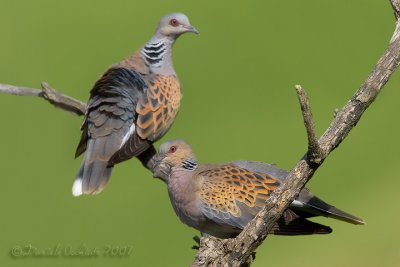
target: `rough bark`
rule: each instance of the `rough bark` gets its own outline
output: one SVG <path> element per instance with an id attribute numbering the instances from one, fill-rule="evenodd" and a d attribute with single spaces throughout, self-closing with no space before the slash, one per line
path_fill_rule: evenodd
<path id="1" fill-rule="evenodd" d="M 236 238 L 224 240 L 213 238 L 201 238 L 200 247 L 192 266 L 249 266 L 253 260 L 254 251 L 265 239 L 275 223 L 304 186 L 311 178 L 316 170 L 333 150 L 339 146 L 359 120 L 364 112 L 375 99 L 399 64 L 400 60 L 400 0 L 390 0 L 391 4 L 394 10 L 396 21 L 396 27 L 387 49 L 378 61 L 369 76 L 344 107 L 337 113 L 335 118 L 316 145 L 311 114 L 307 99 L 299 86 L 296 87 L 302 109 L 309 140 L 309 149 L 292 170 L 285 181 L 271 196 L 266 205 Z"/>
<path id="2" fill-rule="evenodd" d="M 19 87 L 11 85 L 4 84 L 0 84 L 0 92 L 14 95 L 23 96 L 36 96 L 40 97 L 44 99 L 56 107 L 74 114 L 80 116 L 84 114 L 86 110 L 86 104 L 80 101 L 66 95 L 64 95 L 51 88 L 46 82 L 41 82 L 42 89 L 36 89 L 24 87 Z"/>

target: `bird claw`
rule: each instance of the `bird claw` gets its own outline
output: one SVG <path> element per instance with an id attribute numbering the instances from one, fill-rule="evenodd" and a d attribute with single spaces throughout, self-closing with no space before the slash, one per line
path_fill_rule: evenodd
<path id="1" fill-rule="evenodd" d="M 199 236 L 195 236 L 192 238 L 197 244 L 198 245 L 194 245 L 193 244 L 192 249 L 197 250 L 199 250 L 200 246 L 200 238 Z"/>

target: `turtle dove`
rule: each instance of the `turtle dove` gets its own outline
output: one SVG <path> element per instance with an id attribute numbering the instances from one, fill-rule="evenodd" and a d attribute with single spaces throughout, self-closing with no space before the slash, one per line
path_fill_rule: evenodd
<path id="1" fill-rule="evenodd" d="M 152 144 L 163 136 L 171 126 L 179 110 L 181 95 L 181 86 L 174 69 L 172 61 L 172 47 L 177 38 L 184 33 L 189 32 L 198 33 L 197 29 L 191 26 L 187 16 L 181 13 L 173 13 L 165 16 L 161 19 L 154 35 L 146 44 L 133 54 L 120 62 L 111 66 L 95 84 L 91 91 L 86 114 L 81 128 L 82 136 L 76 151 L 76 157 L 85 152 L 84 158 L 73 185 L 72 193 L 75 197 L 84 194 L 95 194 L 101 192 L 109 180 L 113 166 L 118 163 L 134 157 L 141 159 L 144 165 L 156 152 Z"/>
<path id="2" fill-rule="evenodd" d="M 181 140 L 172 140 L 161 145 L 158 153 L 153 158 L 154 164 L 153 175 L 166 181 L 170 199 L 173 207 L 182 222 L 206 234 L 222 238 L 230 238 L 236 236 L 245 226 L 263 207 L 271 194 L 287 176 L 287 172 L 272 165 L 264 163 L 247 161 L 238 161 L 222 164 L 202 165 L 198 163 L 190 145 Z M 364 224 L 363 220 L 338 209 L 323 201 L 312 194 L 308 189 L 304 188 L 279 220 L 273 229 L 271 234 L 288 235 L 323 234 L 332 232 L 330 227 L 307 220 L 307 218 L 317 216 L 324 216 L 355 224 Z"/>

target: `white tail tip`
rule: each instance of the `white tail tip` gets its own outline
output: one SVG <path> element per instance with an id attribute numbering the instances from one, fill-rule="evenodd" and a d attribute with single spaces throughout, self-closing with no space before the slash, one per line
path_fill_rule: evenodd
<path id="1" fill-rule="evenodd" d="M 77 197 L 81 195 L 82 195 L 82 178 L 77 178 L 74 182 L 73 184 L 72 191 L 73 196 Z"/>

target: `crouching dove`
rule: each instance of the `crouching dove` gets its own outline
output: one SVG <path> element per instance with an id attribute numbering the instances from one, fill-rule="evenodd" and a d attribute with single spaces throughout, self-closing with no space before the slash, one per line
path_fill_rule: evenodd
<path id="1" fill-rule="evenodd" d="M 222 164 L 204 165 L 198 164 L 190 145 L 181 140 L 174 140 L 162 144 L 159 151 L 153 159 L 153 170 L 154 176 L 163 179 L 167 184 L 172 206 L 182 222 L 206 234 L 222 238 L 230 238 L 236 236 L 255 215 L 261 210 L 272 191 L 277 188 L 287 176 L 287 172 L 269 164 L 247 161 L 238 161 Z M 271 233 L 282 235 L 324 234 L 332 231 L 330 227 L 315 223 L 306 219 L 315 216 L 324 216 L 355 224 L 364 224 L 363 220 L 338 209 L 322 201 L 305 188 L 291 204 L 289 208 L 279 220 Z"/>
<path id="2" fill-rule="evenodd" d="M 95 194 L 101 192 L 108 181 L 114 164 L 127 160 L 133 157 L 138 157 L 146 167 L 149 160 L 156 152 L 152 144 L 163 136 L 171 126 L 179 110 L 181 96 L 180 83 L 175 72 L 172 61 L 172 47 L 177 38 L 182 34 L 188 32 L 198 33 L 197 29 L 190 25 L 188 18 L 179 12 L 163 16 L 154 35 L 145 45 L 133 54 L 120 62 L 110 67 L 95 84 L 91 92 L 82 128 L 82 136 L 76 152 L 76 157 L 85 152 L 84 158 L 74 183 L 72 192 L 75 197 L 84 194 Z"/>

